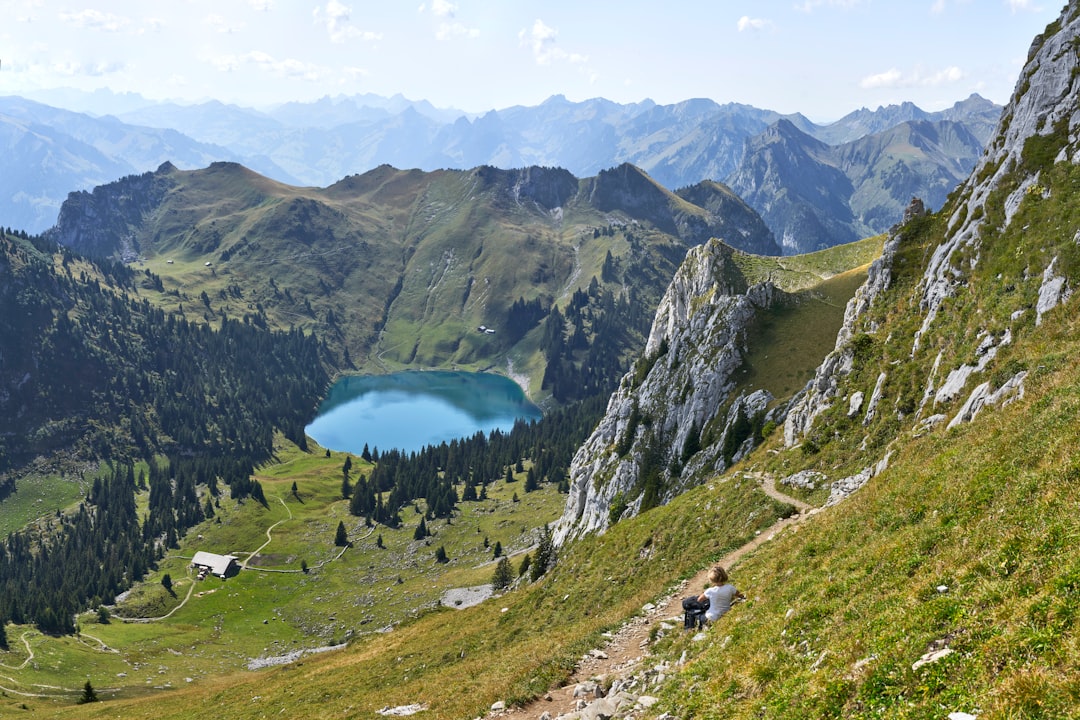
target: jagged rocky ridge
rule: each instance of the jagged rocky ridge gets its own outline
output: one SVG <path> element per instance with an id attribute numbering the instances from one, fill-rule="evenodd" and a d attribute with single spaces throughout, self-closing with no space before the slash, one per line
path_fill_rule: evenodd
<path id="1" fill-rule="evenodd" d="M 881 301 L 890 287 L 893 266 L 914 220 L 923 214 L 920 205 L 909 208 L 904 224 L 893 229 L 882 256 L 871 269 L 869 279 L 849 305 L 834 351 L 825 359 L 812 380 L 791 405 L 784 426 L 784 443 L 791 448 L 813 433 L 816 419 L 836 407 L 866 428 L 877 415 L 893 416 L 901 428 L 919 434 L 972 421 L 983 408 L 1003 405 L 1022 396 L 1030 370 L 1017 361 L 1003 365 L 998 359 L 1018 335 L 1040 325 L 1047 312 L 1070 299 L 1074 288 L 1063 265 L 1074 266 L 1080 231 L 1075 228 L 1011 227 L 1025 203 L 1048 202 L 1055 190 L 1041 182 L 1056 163 L 1079 163 L 1080 89 L 1076 82 L 1080 67 L 1074 48 L 1080 37 L 1080 12 L 1074 2 L 1063 14 L 1063 19 L 1035 40 L 1013 98 L 1006 108 L 989 149 L 958 192 L 945 221 L 944 241 L 932 248 L 920 280 L 893 303 L 918 308 L 919 328 L 905 338 L 881 323 L 889 310 Z M 862 384 L 852 380 L 861 346 L 886 345 L 876 372 L 862 372 Z M 1034 246 L 985 246 L 1006 235 L 1023 244 L 1028 231 L 1039 234 Z M 910 398 L 900 387 L 899 376 L 913 372 L 922 397 Z M 1009 265 L 999 257 L 1003 252 L 1023 261 L 1014 275 L 987 269 Z M 889 458 L 887 450 L 876 466 L 870 462 L 861 474 L 863 483 Z M 980 299 L 996 295 L 1006 300 L 986 313 Z M 797 485 L 802 478 L 788 478 Z"/>
<path id="2" fill-rule="evenodd" d="M 733 397 L 745 350 L 745 332 L 759 311 L 775 306 L 786 295 L 770 282 L 749 285 L 732 259 L 733 249 L 715 240 L 691 250 L 660 302 L 643 358 L 622 380 L 596 430 L 578 451 L 570 469 L 571 487 L 567 505 L 554 533 L 557 544 L 579 534 L 605 529 L 610 520 L 662 502 L 684 490 L 701 471 L 722 471 L 739 453 L 747 438 L 733 439 L 737 420 L 762 416 L 773 397 L 764 391 Z"/>
<path id="3" fill-rule="evenodd" d="M 729 186 L 759 212 L 776 235 L 786 254 L 800 254 L 848 242 L 886 231 L 901 218 L 906 203 L 916 195 L 932 207 L 942 207 L 948 194 L 967 176 L 983 151 L 984 143 L 961 124 L 949 121 L 911 120 L 844 144 L 828 145 L 782 119 L 761 134 L 747 141 L 745 152 L 736 170 L 726 180 Z"/>

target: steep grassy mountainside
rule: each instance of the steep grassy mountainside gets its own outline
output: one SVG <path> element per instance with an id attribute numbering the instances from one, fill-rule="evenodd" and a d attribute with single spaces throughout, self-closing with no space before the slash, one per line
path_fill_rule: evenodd
<path id="1" fill-rule="evenodd" d="M 750 141 L 738 168 L 726 179 L 730 187 L 758 211 L 773 230 L 787 254 L 805 253 L 883 232 L 898 221 L 911 198 L 918 197 L 931 207 L 941 207 L 947 196 L 972 169 L 985 144 L 962 124 L 947 120 L 912 119 L 841 144 L 828 145 L 783 119 Z"/>
<path id="2" fill-rule="evenodd" d="M 545 369 L 536 328 L 553 306 L 563 306 L 595 277 L 613 295 L 631 298 L 649 314 L 688 247 L 718 235 L 747 250 L 766 253 L 778 251 L 766 227 L 747 206 L 718 185 L 700 194 L 705 208 L 668 192 L 639 170 L 627 164 L 584 180 L 557 169 L 442 171 L 427 173 L 382 167 L 322 189 L 284 186 L 233 164 L 219 163 L 200 171 L 181 172 L 172 166 L 70 196 L 50 237 L 81 252 L 142 261 L 162 277 L 168 294 L 165 308 L 207 318 L 252 316 L 258 324 L 313 330 L 337 352 L 339 366 L 382 370 L 405 366 L 505 367 L 508 358 L 533 378 L 537 392 Z M 514 303 L 527 304 L 536 311 L 515 314 Z M 627 337 L 617 352 L 637 351 Z"/>

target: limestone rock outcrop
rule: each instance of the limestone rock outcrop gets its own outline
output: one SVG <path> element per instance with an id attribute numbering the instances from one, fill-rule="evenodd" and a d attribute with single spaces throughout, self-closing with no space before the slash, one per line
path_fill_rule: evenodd
<path id="1" fill-rule="evenodd" d="M 613 516 L 633 515 L 645 506 L 662 503 L 695 483 L 700 471 L 721 471 L 753 445 L 747 431 L 751 418 L 763 418 L 772 397 L 765 390 L 736 395 L 737 377 L 745 352 L 745 331 L 757 312 L 776 303 L 784 294 L 770 282 L 748 285 L 732 258 L 733 249 L 715 240 L 691 250 L 659 304 L 643 358 L 629 371 L 611 397 L 604 418 L 576 454 L 570 469 L 571 490 L 565 510 L 554 531 L 556 544 L 583 533 L 605 530 Z"/>

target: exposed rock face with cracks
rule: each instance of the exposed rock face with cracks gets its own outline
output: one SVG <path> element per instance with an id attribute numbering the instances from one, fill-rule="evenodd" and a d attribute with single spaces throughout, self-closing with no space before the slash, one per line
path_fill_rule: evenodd
<path id="1" fill-rule="evenodd" d="M 732 448 L 731 428 L 746 418 L 761 415 L 772 398 L 765 390 L 734 398 L 735 374 L 743 366 L 746 330 L 758 311 L 776 304 L 784 294 L 769 282 L 749 286 L 732 259 L 733 249 L 715 240 L 692 249 L 671 283 L 658 308 L 643 358 L 623 378 L 597 428 L 576 454 L 570 470 L 571 487 L 567 506 L 553 533 L 557 544 L 575 536 L 606 529 L 613 513 L 629 516 L 637 513 L 644 502 L 664 502 L 695 483 L 700 470 L 721 471 L 751 446 Z M 704 429 L 712 423 L 714 442 L 698 451 Z"/>

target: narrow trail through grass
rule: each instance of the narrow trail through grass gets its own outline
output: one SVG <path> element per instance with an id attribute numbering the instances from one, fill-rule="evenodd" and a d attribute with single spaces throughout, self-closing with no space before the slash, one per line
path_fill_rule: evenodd
<path id="1" fill-rule="evenodd" d="M 268 527 L 266 531 L 267 541 L 253 552 L 249 553 L 246 559 L 241 564 L 241 570 L 249 569 L 249 564 L 252 559 L 259 555 L 264 549 L 270 545 L 273 540 L 272 531 L 281 524 L 294 518 L 291 510 L 281 497 L 276 498 L 282 505 L 288 514 L 288 518 L 280 520 Z"/>
<path id="2" fill-rule="evenodd" d="M 158 622 L 167 619 L 186 605 L 192 596 L 195 588 L 195 583 L 192 578 L 190 566 L 189 565 L 187 576 L 189 583 L 188 591 L 183 600 L 174 608 L 164 615 L 158 617 L 146 618 L 136 618 L 120 617 L 120 620 L 125 623 L 143 623 Z"/>
<path id="3" fill-rule="evenodd" d="M 577 684 L 599 676 L 613 677 L 630 675 L 636 672 L 649 655 L 648 645 L 653 625 L 678 617 L 681 623 L 682 610 L 681 602 L 688 588 L 701 588 L 707 583 L 711 565 L 682 583 L 671 593 L 655 603 L 655 607 L 647 613 L 632 618 L 612 636 L 606 645 L 584 657 L 562 688 L 572 688 Z M 773 539 L 789 527 L 797 524 L 817 513 L 820 509 L 776 490 L 775 477 L 764 473 L 742 473 L 759 481 L 761 490 L 774 499 L 792 505 L 799 512 L 789 517 L 780 519 L 753 539 L 723 556 L 717 561 L 730 571 L 744 556 Z M 499 718 L 511 718 L 516 720 L 535 719 L 545 712 L 554 717 L 576 711 L 576 699 L 571 693 L 552 691 L 521 707 L 510 708 L 499 714 Z"/>
<path id="4" fill-rule="evenodd" d="M 28 636 L 33 635 L 32 631 L 25 631 L 20 638 L 27 650 L 28 656 L 19 666 L 13 666 L 2 663 L 0 663 L 0 667 L 12 670 L 22 670 L 31 662 L 32 662 L 35 656 L 33 649 L 28 640 Z"/>

